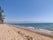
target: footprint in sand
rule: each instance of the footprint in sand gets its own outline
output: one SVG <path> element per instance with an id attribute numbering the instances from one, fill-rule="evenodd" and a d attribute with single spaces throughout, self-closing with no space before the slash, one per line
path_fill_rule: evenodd
<path id="1" fill-rule="evenodd" d="M 27 36 L 19 31 L 18 32 L 18 33 L 26 38 L 26 40 L 33 40 L 33 37 Z"/>

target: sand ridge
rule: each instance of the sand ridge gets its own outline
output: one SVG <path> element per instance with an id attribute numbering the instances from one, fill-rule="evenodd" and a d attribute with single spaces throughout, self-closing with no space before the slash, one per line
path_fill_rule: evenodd
<path id="1" fill-rule="evenodd" d="M 12 26 L 14 25 L 1 24 L 0 25 L 0 40 L 53 40 L 53 38 L 42 35 L 36 33 L 26 30 L 16 27 Z"/>

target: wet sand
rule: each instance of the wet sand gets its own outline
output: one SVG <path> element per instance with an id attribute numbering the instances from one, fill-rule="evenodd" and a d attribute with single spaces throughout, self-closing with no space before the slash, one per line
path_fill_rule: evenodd
<path id="1" fill-rule="evenodd" d="M 51 37 L 37 33 L 33 32 L 29 30 L 27 30 L 23 28 L 16 27 L 12 25 L 4 24 L 0 24 L 0 40 L 53 40 L 53 37 Z"/>

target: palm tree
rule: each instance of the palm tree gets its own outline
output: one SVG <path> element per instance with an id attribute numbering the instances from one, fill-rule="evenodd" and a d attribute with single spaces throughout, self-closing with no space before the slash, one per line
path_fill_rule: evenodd
<path id="1" fill-rule="evenodd" d="M 3 15 L 2 14 L 3 10 L 1 9 L 1 5 L 0 8 L 0 23 L 3 23 L 4 21 Z"/>

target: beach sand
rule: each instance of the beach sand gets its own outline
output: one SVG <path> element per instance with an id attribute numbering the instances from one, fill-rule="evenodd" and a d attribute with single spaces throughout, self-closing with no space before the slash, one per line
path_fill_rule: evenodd
<path id="1" fill-rule="evenodd" d="M 51 37 L 43 35 L 33 32 L 29 30 L 26 30 L 23 28 L 16 27 L 12 25 L 4 24 L 0 24 L 0 40 L 53 40 L 53 37 Z"/>

